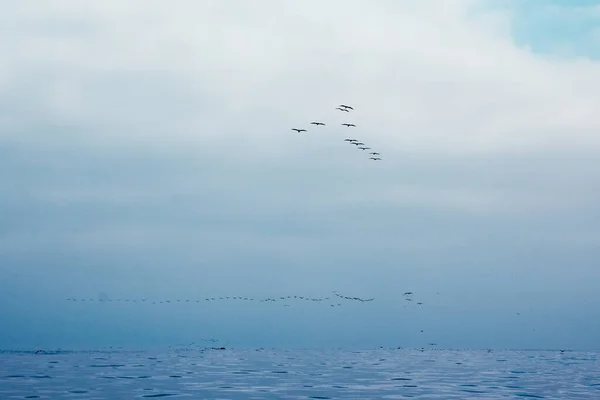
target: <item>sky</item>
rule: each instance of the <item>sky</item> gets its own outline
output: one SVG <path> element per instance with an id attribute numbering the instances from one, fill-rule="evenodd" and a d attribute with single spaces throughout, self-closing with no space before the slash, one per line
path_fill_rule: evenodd
<path id="1" fill-rule="evenodd" d="M 217 343 L 230 347 L 344 348 L 403 347 L 483 348 L 596 350 L 600 348 L 600 133 L 600 2 L 585 1 L 363 0 L 158 1 L 126 0 L 115 2 L 24 0 L 17 3 L 0 0 L 0 52 L 0 105 L 0 349 L 140 347 Z M 382 156 L 376 162 L 343 139 L 357 137 Z M 375 299 L 369 303 L 339 299 L 333 291 L 345 296 Z M 286 299 L 293 295 L 327 299 L 319 302 Z M 353 106 L 352 113 L 335 110 L 340 103 Z M 255 300 L 217 300 L 229 296 L 247 296 Z M 271 296 L 284 301 L 260 302 Z"/>

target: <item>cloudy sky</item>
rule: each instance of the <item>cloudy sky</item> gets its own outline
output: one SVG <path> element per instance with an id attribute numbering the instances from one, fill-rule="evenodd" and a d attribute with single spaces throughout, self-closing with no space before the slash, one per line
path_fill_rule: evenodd
<path id="1" fill-rule="evenodd" d="M 138 346 L 164 346 L 215 338 L 228 346 L 295 347 L 420 347 L 435 341 L 440 347 L 549 348 L 600 349 L 600 73 L 600 6 L 597 1 L 353 0 L 162 1 L 0 0 L 0 183 L 0 348 Z M 333 298 L 323 302 L 290 301 L 265 303 L 257 299 L 290 295 Z M 380 163 L 342 140 L 354 136 L 382 155 Z M 201 298 L 250 295 L 255 301 L 205 301 Z M 372 302 L 338 301 L 333 292 L 376 300 Z M 335 109 L 340 104 L 350 104 L 355 110 L 346 114 Z M 327 123 L 323 128 L 308 124 L 315 119 Z M 414 292 L 412 303 L 403 299 L 406 291 Z M 300 135 L 290 129 L 308 128 Z"/>

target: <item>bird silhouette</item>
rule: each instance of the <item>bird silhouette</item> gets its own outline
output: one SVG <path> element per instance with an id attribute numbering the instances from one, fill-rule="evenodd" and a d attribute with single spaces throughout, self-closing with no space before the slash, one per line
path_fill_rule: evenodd
<path id="1" fill-rule="evenodd" d="M 341 105 L 339 106 L 345 109 L 355 110 L 350 106 L 346 105 L 341 104 L 343 105 Z"/>
<path id="2" fill-rule="evenodd" d="M 345 123 L 341 124 L 341 125 L 349 127 L 356 127 L 356 125 L 354 124 Z"/>
<path id="3" fill-rule="evenodd" d="M 303 132 L 307 132 L 305 131 L 307 130 L 303 129 L 292 128 L 292 130 L 298 132 L 298 133 Z"/>
<path id="4" fill-rule="evenodd" d="M 336 107 L 336 109 L 341 111 L 348 112 L 349 112 L 349 110 L 344 108 Z"/>
<path id="5" fill-rule="evenodd" d="M 380 153 L 376 152 L 372 152 L 369 154 L 374 155 L 380 155 Z"/>
<path id="6" fill-rule="evenodd" d="M 320 125 L 325 126 L 325 123 L 319 122 L 311 122 L 311 124 L 318 126 Z"/>

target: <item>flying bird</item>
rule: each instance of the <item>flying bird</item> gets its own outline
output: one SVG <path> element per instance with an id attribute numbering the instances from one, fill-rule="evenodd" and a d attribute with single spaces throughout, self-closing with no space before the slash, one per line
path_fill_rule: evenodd
<path id="1" fill-rule="evenodd" d="M 377 161 L 377 160 L 381 160 L 381 158 L 375 157 L 370 157 L 370 159 Z"/>
<path id="2" fill-rule="evenodd" d="M 325 123 L 319 122 L 311 122 L 311 124 L 319 126 L 320 125 L 325 126 Z"/>
<path id="3" fill-rule="evenodd" d="M 292 128 L 292 130 L 298 132 L 298 133 L 303 132 L 307 132 L 305 131 L 307 130 L 303 129 Z"/>
<path id="4" fill-rule="evenodd" d="M 350 139 L 346 138 L 348 139 L 345 139 L 343 140 L 349 142 L 353 143 L 351 142 L 355 142 L 358 140 L 354 139 Z"/>
<path id="5" fill-rule="evenodd" d="M 342 125 L 349 127 L 356 127 L 356 125 L 347 123 L 343 123 Z"/>
<path id="6" fill-rule="evenodd" d="M 341 111 L 348 112 L 349 112 L 349 110 L 344 108 L 336 107 L 336 109 Z"/>
<path id="7" fill-rule="evenodd" d="M 368 147 L 360 147 L 358 148 L 364 151 L 364 150 L 371 149 Z"/>
<path id="8" fill-rule="evenodd" d="M 380 155 L 380 153 L 376 152 L 372 152 L 369 154 L 374 155 Z"/>
<path id="9" fill-rule="evenodd" d="M 355 110 L 350 106 L 344 105 L 340 105 L 341 108 L 342 106 L 342 108 L 346 109 Z"/>
<path id="10" fill-rule="evenodd" d="M 362 142 L 353 142 L 352 144 L 359 146 L 362 145 L 366 145 Z"/>

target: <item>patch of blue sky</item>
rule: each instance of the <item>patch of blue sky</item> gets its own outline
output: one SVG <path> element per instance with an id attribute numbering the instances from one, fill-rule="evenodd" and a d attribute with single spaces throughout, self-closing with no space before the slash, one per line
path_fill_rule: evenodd
<path id="1" fill-rule="evenodd" d="M 600 59 L 600 0 L 492 0 L 487 4 L 495 9 L 503 9 L 511 14 L 511 30 L 516 44 L 521 47 L 525 47 L 537 54 L 541 54 L 551 57 Z"/>

